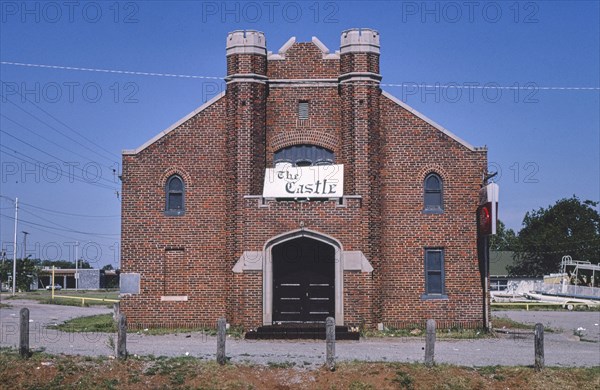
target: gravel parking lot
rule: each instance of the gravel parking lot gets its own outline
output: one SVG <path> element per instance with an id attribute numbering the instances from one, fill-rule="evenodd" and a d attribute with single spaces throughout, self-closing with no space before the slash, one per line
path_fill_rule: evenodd
<path id="1" fill-rule="evenodd" d="M 109 308 L 47 305 L 25 300 L 9 300 L 11 307 L 0 309 L 0 347 L 16 347 L 18 342 L 18 324 L 19 310 L 23 307 L 30 308 L 30 342 L 32 349 L 44 350 L 50 354 L 111 355 L 111 339 L 116 342 L 116 335 L 105 333 L 66 333 L 48 329 L 46 325 L 58 323 L 72 318 L 112 312 Z M 600 312 L 534 311 L 503 311 L 492 313 L 496 316 L 504 316 L 519 322 L 534 323 L 540 322 L 559 331 L 545 334 L 545 357 L 547 366 L 600 366 Z M 532 365 L 534 357 L 532 334 L 481 339 L 437 341 L 434 358 L 437 362 L 469 366 L 506 365 Z M 258 364 L 277 364 L 288 363 L 307 368 L 321 366 L 325 358 L 325 341 L 283 341 L 279 340 L 259 341 L 229 339 L 227 343 L 227 355 L 235 363 L 251 362 Z M 424 338 L 371 338 L 358 341 L 337 341 L 336 352 L 338 360 L 347 360 L 411 362 L 422 361 L 424 356 Z M 128 350 L 130 354 L 163 356 L 193 356 L 206 359 L 214 359 L 216 350 L 216 338 L 197 332 L 156 336 L 134 333 L 128 334 Z M 573 335 L 573 330 L 579 327 L 585 328 L 583 342 Z"/>

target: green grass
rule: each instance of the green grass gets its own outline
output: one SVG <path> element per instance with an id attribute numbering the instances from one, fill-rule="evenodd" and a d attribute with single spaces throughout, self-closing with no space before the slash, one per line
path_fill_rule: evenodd
<path id="1" fill-rule="evenodd" d="M 138 332 L 145 334 L 150 335 L 154 335 L 177 334 L 182 333 L 201 332 L 207 335 L 212 336 L 217 336 L 217 330 L 213 328 L 202 327 L 200 328 L 153 328 L 145 329 Z M 233 338 L 238 339 L 242 338 L 244 334 L 243 328 L 234 326 L 231 326 L 225 333 Z"/>
<path id="2" fill-rule="evenodd" d="M 421 338 L 425 336 L 425 329 L 421 326 L 415 326 L 414 327 L 401 329 L 391 328 L 386 328 L 382 331 L 374 330 L 364 330 L 360 333 L 362 337 L 378 337 Z M 476 339 L 490 337 L 492 335 L 483 329 L 472 329 L 452 328 L 450 329 L 436 329 L 436 337 L 439 339 Z"/>
<path id="3" fill-rule="evenodd" d="M 518 329 L 533 330 L 536 326 L 532 324 L 521 323 L 508 318 L 502 317 L 492 317 L 491 321 L 494 329 L 505 328 L 514 329 Z"/>
<path id="4" fill-rule="evenodd" d="M 363 330 L 360 336 L 367 337 L 397 337 L 420 338 L 425 336 L 425 328 L 419 325 L 404 329 L 387 328 L 383 331 L 371 330 Z M 472 329 L 453 328 L 449 329 L 436 329 L 436 337 L 439 339 L 474 339 L 494 337 L 493 333 L 488 332 L 483 329 Z M 494 329 L 506 328 L 511 329 L 533 330 L 536 325 L 517 322 L 508 318 L 492 316 L 492 324 Z M 545 327 L 545 331 L 550 332 L 555 332 L 555 330 L 549 327 Z"/>
<path id="5" fill-rule="evenodd" d="M 294 362 L 285 361 L 283 362 L 272 362 L 270 361 L 266 363 L 269 368 L 290 368 L 295 366 L 297 364 Z"/>
<path id="6" fill-rule="evenodd" d="M 49 328 L 56 329 L 67 332 L 102 332 L 113 333 L 117 331 L 112 314 L 103 314 L 99 315 L 78 317 L 64 322 L 55 326 L 49 326 Z M 153 328 L 137 332 L 149 335 L 160 335 L 198 332 L 202 332 L 208 335 L 215 336 L 217 332 L 215 329 L 205 328 L 188 329 L 180 328 Z M 227 330 L 227 334 L 234 338 L 240 338 L 244 335 L 242 328 L 236 327 L 231 327 Z M 135 331 L 129 330 L 130 333 Z"/>
<path id="7" fill-rule="evenodd" d="M 533 330 L 536 326 L 533 324 L 521 323 L 505 317 L 497 317 L 493 316 L 491 320 L 494 329 L 498 329 L 505 328 L 510 329 Z M 557 331 L 550 327 L 544 326 L 544 331 L 552 333 Z"/>
<path id="8" fill-rule="evenodd" d="M 37 301 L 44 304 L 49 304 L 73 306 L 81 306 L 81 299 L 65 298 L 61 298 L 61 296 L 74 296 L 84 298 L 91 298 L 104 299 L 119 300 L 119 290 L 96 290 L 92 291 L 82 290 L 77 291 L 71 290 L 55 290 L 55 298 L 53 301 L 51 291 L 43 290 L 37 290 L 35 291 L 25 292 L 16 294 L 14 297 L 8 297 L 8 299 L 29 299 Z M 85 300 L 84 306 L 103 306 L 112 308 L 113 302 L 90 300 Z"/>
<path id="9" fill-rule="evenodd" d="M 103 314 L 99 315 L 80 317 L 69 320 L 55 326 L 48 326 L 51 328 L 67 332 L 116 332 L 116 327 L 111 314 Z"/>

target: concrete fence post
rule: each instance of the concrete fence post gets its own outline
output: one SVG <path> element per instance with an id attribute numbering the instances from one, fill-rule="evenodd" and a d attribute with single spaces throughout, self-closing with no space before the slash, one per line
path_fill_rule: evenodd
<path id="1" fill-rule="evenodd" d="M 216 357 L 218 364 L 223 365 L 226 363 L 226 318 L 219 318 L 217 324 L 217 353 Z"/>
<path id="2" fill-rule="evenodd" d="M 326 365 L 329 370 L 334 371 L 335 369 L 335 319 L 332 317 L 327 317 L 326 320 Z"/>
<path id="3" fill-rule="evenodd" d="M 113 319 L 116 323 L 118 321 L 120 313 L 120 304 L 121 303 L 117 302 L 113 304 Z"/>
<path id="4" fill-rule="evenodd" d="M 122 359 L 127 359 L 127 349 L 126 345 L 127 331 L 127 320 L 125 314 L 119 314 L 118 326 L 117 345 L 117 358 Z"/>
<path id="5" fill-rule="evenodd" d="M 19 353 L 22 358 L 29 358 L 31 355 L 29 347 L 29 308 L 22 308 L 20 311 L 20 328 L 19 349 Z"/>
<path id="6" fill-rule="evenodd" d="M 434 365 L 434 355 L 436 336 L 436 324 L 435 320 L 431 319 L 427 320 L 426 331 L 426 335 L 425 358 L 425 362 L 426 366 L 430 367 Z"/>
<path id="7" fill-rule="evenodd" d="M 536 323 L 534 331 L 534 341 L 535 363 L 535 369 L 539 371 L 543 369 L 545 364 L 544 351 L 544 326 L 540 323 Z"/>

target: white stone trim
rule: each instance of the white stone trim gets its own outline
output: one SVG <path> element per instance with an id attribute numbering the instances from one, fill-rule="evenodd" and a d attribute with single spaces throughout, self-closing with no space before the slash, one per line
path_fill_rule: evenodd
<path id="1" fill-rule="evenodd" d="M 234 266 L 232 270 L 235 273 L 241 273 L 255 271 L 263 272 L 263 269 L 265 256 L 265 252 L 261 251 L 244 251 Z M 343 271 L 357 271 L 371 273 L 374 269 L 362 251 L 342 251 L 343 261 Z"/>
<path id="2" fill-rule="evenodd" d="M 272 325 L 273 303 L 273 274 L 272 247 L 277 244 L 297 238 L 302 237 L 309 237 L 334 246 L 335 264 L 335 321 L 336 325 L 344 325 L 343 283 L 344 274 L 343 271 L 343 249 L 341 243 L 337 240 L 325 234 L 306 229 L 298 229 L 298 230 L 287 232 L 273 237 L 266 242 L 263 249 L 265 255 L 263 258 L 263 325 Z"/>
<path id="3" fill-rule="evenodd" d="M 340 49 L 341 54 L 356 52 L 368 52 L 380 54 L 380 34 L 375 30 L 367 28 L 355 28 L 342 31 Z"/>
<path id="4" fill-rule="evenodd" d="M 251 46 L 245 45 L 247 46 L 240 46 L 228 48 L 226 50 L 226 56 L 228 56 L 236 54 L 252 54 L 263 55 L 263 56 L 267 55 L 266 48 L 258 46 Z"/>
<path id="5" fill-rule="evenodd" d="M 133 155 L 137 154 L 166 135 L 170 132 L 175 129 L 188 120 L 204 110 L 225 96 L 225 90 L 219 94 L 190 113 L 172 125 L 155 136 L 139 147 L 135 149 L 126 149 L 122 151 L 122 155 Z"/>
<path id="6" fill-rule="evenodd" d="M 297 83 L 275 84 L 269 86 L 272 88 L 278 88 L 297 87 L 337 87 L 337 83 L 334 84 L 330 83 L 322 83 L 317 82 L 313 83 Z"/>
<path id="7" fill-rule="evenodd" d="M 448 136 L 461 144 L 467 148 L 472 151 L 480 151 L 487 150 L 484 148 L 477 148 L 473 146 L 456 135 L 437 123 L 399 99 L 387 92 L 383 90 L 382 95 L 388 98 L 406 110 L 410 112 L 414 115 L 423 120 L 435 128 Z"/>
<path id="8" fill-rule="evenodd" d="M 344 271 L 357 271 L 370 273 L 374 270 L 368 259 L 364 255 L 362 251 L 343 251 L 343 257 Z"/>
<path id="9" fill-rule="evenodd" d="M 228 79 L 226 82 L 227 85 L 235 83 L 241 83 L 239 82 L 248 83 L 266 84 L 267 82 L 266 80 L 262 80 L 258 78 L 250 77 L 247 78 L 243 77 L 235 77 L 237 78 Z"/>
<path id="10" fill-rule="evenodd" d="M 376 73 L 372 72 L 349 72 L 351 73 L 346 73 L 339 76 L 339 84 L 349 83 L 357 81 L 368 81 L 373 82 L 380 83 L 382 78 L 381 74 Z"/>
<path id="11" fill-rule="evenodd" d="M 264 257 L 264 251 L 244 251 L 234 266 L 232 270 L 235 273 L 241 273 L 251 271 L 263 271 Z"/>
<path id="12" fill-rule="evenodd" d="M 330 51 L 325 44 L 320 41 L 316 36 L 313 36 L 311 41 L 314 44 L 321 50 L 323 54 L 322 58 L 325 59 L 340 59 L 339 50 L 334 53 L 330 53 Z"/>
<path id="13" fill-rule="evenodd" d="M 296 41 L 296 37 L 293 36 L 287 40 L 279 50 L 277 54 L 273 54 L 270 50 L 267 54 L 267 59 L 270 60 L 285 60 L 285 55 L 287 51 Z"/>
<path id="14" fill-rule="evenodd" d="M 161 302 L 173 302 L 188 301 L 188 297 L 187 295 L 185 296 L 161 296 Z"/>
<path id="15" fill-rule="evenodd" d="M 226 57 L 235 54 L 252 54 L 265 55 L 267 54 L 266 47 L 266 41 L 264 33 L 256 30 L 236 30 L 228 34 L 226 41 Z"/>
<path id="16" fill-rule="evenodd" d="M 338 83 L 338 79 L 269 79 L 268 83 L 270 87 L 274 88 L 291 87 L 337 87 Z"/>
<path id="17" fill-rule="evenodd" d="M 380 48 L 377 46 L 369 44 L 350 44 L 352 45 L 343 46 L 339 49 L 341 54 L 352 53 L 364 53 L 368 52 L 378 54 L 380 54 Z"/>

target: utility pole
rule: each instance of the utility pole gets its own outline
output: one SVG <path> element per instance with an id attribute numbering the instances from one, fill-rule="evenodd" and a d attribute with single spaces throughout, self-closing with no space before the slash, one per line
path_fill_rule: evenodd
<path id="1" fill-rule="evenodd" d="M 27 244 L 27 235 L 31 234 L 30 233 L 25 231 L 21 231 L 22 234 L 23 232 L 24 238 L 24 242 L 22 258 L 23 266 L 23 270 L 22 270 L 24 273 L 25 261 L 28 257 L 26 251 L 27 247 L 26 242 Z"/>
<path id="2" fill-rule="evenodd" d="M 22 258 L 24 259 L 27 258 L 26 250 L 27 248 L 27 244 L 26 246 L 27 240 L 27 235 L 31 234 L 30 233 L 26 231 L 21 231 L 22 234 L 23 232 L 24 238 L 24 245 Z"/>
<path id="3" fill-rule="evenodd" d="M 12 295 L 15 296 L 16 292 L 16 269 L 17 247 L 17 242 L 18 220 L 18 198 L 15 198 L 15 220 L 14 231 L 13 254 L 13 268 L 12 283 L 13 281 Z"/>
<path id="4" fill-rule="evenodd" d="M 78 249 L 79 243 L 77 240 L 75 248 L 75 270 L 76 268 L 75 277 L 75 289 L 77 292 L 78 288 L 78 281 L 79 277 L 78 270 Z"/>

